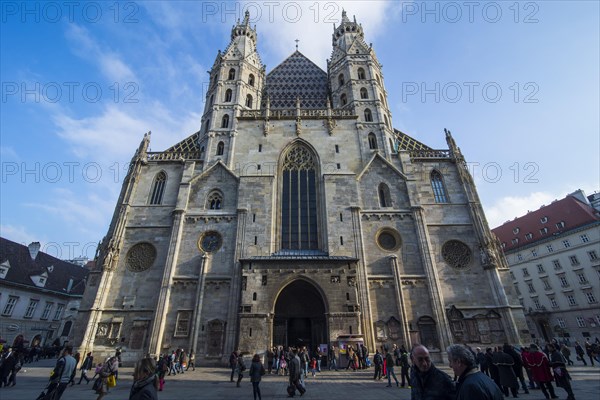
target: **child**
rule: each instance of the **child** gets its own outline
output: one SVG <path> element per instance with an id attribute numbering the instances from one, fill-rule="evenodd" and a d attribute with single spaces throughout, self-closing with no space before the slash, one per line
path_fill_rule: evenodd
<path id="1" fill-rule="evenodd" d="M 313 357 L 310 362 L 309 366 L 310 368 L 312 373 L 312 377 L 315 377 L 316 375 L 317 363 L 316 358 Z"/>

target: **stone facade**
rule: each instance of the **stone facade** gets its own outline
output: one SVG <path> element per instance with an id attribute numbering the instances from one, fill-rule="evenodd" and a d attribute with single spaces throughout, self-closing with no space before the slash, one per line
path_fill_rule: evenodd
<path id="1" fill-rule="evenodd" d="M 129 362 L 147 353 L 157 354 L 176 348 L 196 351 L 201 362 L 224 362 L 233 349 L 262 354 L 272 344 L 318 346 L 343 339 L 361 340 L 371 349 L 390 343 L 426 343 L 438 359 L 450 343 L 467 339 L 461 329 L 451 330 L 448 317 L 453 310 L 461 311 L 464 321 L 456 321 L 457 328 L 468 323 L 470 343 L 518 342 L 527 331 L 522 309 L 507 282 L 508 267 L 490 232 L 464 158 L 447 131 L 448 150 L 434 150 L 393 128 L 381 68 L 373 49 L 365 43 L 361 26 L 343 14 L 342 24 L 334 30 L 332 55 L 326 73 L 297 51 L 267 75 L 256 49 L 256 32 L 246 19 L 233 28 L 231 43 L 214 61 L 201 130 L 162 153 L 148 153 L 149 133 L 134 155 L 107 235 L 103 242 L 80 311 L 85 316 L 77 326 L 81 347 L 108 355 L 117 346 L 125 347 L 124 360 Z"/>

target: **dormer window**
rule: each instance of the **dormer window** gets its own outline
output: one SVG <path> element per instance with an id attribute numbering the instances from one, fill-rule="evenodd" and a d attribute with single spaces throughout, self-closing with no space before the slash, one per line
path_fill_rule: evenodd
<path id="1" fill-rule="evenodd" d="M 560 221 L 560 222 L 556 224 L 557 229 L 561 229 L 565 227 L 565 223 L 564 221 Z"/>
<path id="2" fill-rule="evenodd" d="M 521 230 L 517 227 L 516 226 L 513 230 L 513 234 L 515 234 L 515 235 L 519 233 L 520 231 Z"/>
<path id="3" fill-rule="evenodd" d="M 518 238 L 514 238 L 513 240 L 512 238 L 512 244 L 515 245 L 519 243 L 519 239 Z"/>
<path id="4" fill-rule="evenodd" d="M 533 236 L 533 234 L 531 233 L 527 233 L 525 236 L 526 240 L 531 240 Z"/>
<path id="5" fill-rule="evenodd" d="M 547 223 L 548 219 L 548 218 L 549 217 L 545 216 L 541 218 L 540 221 L 542 223 Z"/>
<path id="6" fill-rule="evenodd" d="M 540 234 L 542 235 L 546 235 L 548 233 L 548 229 L 549 228 L 545 227 L 541 229 L 540 230 Z"/>

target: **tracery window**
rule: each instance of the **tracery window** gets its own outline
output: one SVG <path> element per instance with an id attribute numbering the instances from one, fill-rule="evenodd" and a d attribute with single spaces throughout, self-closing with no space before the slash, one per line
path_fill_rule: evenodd
<path id="1" fill-rule="evenodd" d="M 235 78 L 236 72 L 234 68 L 231 68 L 229 71 L 228 76 L 228 80 L 234 80 Z"/>
<path id="2" fill-rule="evenodd" d="M 252 108 L 253 102 L 253 100 L 252 95 L 248 94 L 246 98 L 246 107 L 251 108 Z"/>
<path id="3" fill-rule="evenodd" d="M 460 241 L 456 240 L 448 240 L 442 247 L 442 256 L 445 262 L 449 265 L 454 268 L 460 269 L 468 267 L 471 263 L 472 259 L 472 253 L 468 246 L 464 243 Z"/>
<path id="4" fill-rule="evenodd" d="M 342 94 L 340 97 L 340 102 L 342 106 L 345 106 L 347 103 L 347 98 L 346 94 Z"/>
<path id="5" fill-rule="evenodd" d="M 224 154 L 224 142 L 220 141 L 217 146 L 216 156 L 220 156 Z"/>
<path id="6" fill-rule="evenodd" d="M 343 74 L 339 74 L 338 79 L 339 84 L 340 86 L 344 85 L 345 81 L 344 76 Z"/>
<path id="7" fill-rule="evenodd" d="M 366 77 L 365 72 L 363 68 L 359 68 L 358 71 L 358 79 L 366 79 Z"/>
<path id="8" fill-rule="evenodd" d="M 375 135 L 372 132 L 368 134 L 368 139 L 369 149 L 373 150 L 378 148 L 377 144 L 377 140 Z"/>
<path id="9" fill-rule="evenodd" d="M 231 89 L 227 89 L 225 93 L 224 103 L 225 102 L 231 102 L 232 100 L 232 91 Z"/>
<path id="10" fill-rule="evenodd" d="M 417 324 L 420 336 L 420 343 L 430 349 L 439 349 L 439 344 L 436 327 L 436 323 L 434 319 L 428 316 L 424 316 L 419 318 Z"/>
<path id="11" fill-rule="evenodd" d="M 282 179 L 281 227 L 281 249 L 306 250 L 318 249 L 317 208 L 317 164 L 315 156 L 306 146 L 298 144 L 291 148 L 284 157 Z"/>
<path id="12" fill-rule="evenodd" d="M 391 207 L 391 203 L 390 192 L 389 187 L 384 183 L 380 183 L 378 190 L 379 199 L 380 207 Z"/>
<path id="13" fill-rule="evenodd" d="M 368 96 L 367 89 L 363 87 L 363 88 L 360 89 L 360 95 L 361 99 L 368 99 Z"/>
<path id="14" fill-rule="evenodd" d="M 223 195 L 218 191 L 216 190 L 211 192 L 207 198 L 206 208 L 213 210 L 219 210 L 222 208 L 223 202 Z"/>
<path id="15" fill-rule="evenodd" d="M 364 117 L 366 122 L 372 122 L 373 120 L 372 114 L 370 109 L 366 108 L 364 112 Z"/>
<path id="16" fill-rule="evenodd" d="M 249 77 L 248 83 L 250 86 L 254 86 L 255 78 L 253 74 L 250 74 Z"/>
<path id="17" fill-rule="evenodd" d="M 435 203 L 447 203 L 448 199 L 447 195 L 443 181 L 442 175 L 436 170 L 431 171 L 431 183 L 434 195 Z"/>
<path id="18" fill-rule="evenodd" d="M 166 185 L 167 176 L 164 171 L 160 171 L 155 177 L 152 189 L 150 200 L 150 205 L 158 205 L 162 204 L 162 200 L 164 192 L 164 189 Z"/>
<path id="19" fill-rule="evenodd" d="M 229 115 L 227 114 L 225 114 L 222 118 L 221 128 L 228 128 L 229 126 Z"/>

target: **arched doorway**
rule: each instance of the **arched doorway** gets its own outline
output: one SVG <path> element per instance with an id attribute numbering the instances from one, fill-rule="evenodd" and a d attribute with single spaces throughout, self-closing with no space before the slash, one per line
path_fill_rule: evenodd
<path id="1" fill-rule="evenodd" d="M 275 314 L 273 326 L 273 345 L 294 346 L 305 346 L 309 349 L 313 349 L 320 344 L 325 344 L 329 342 L 327 331 L 327 323 L 325 315 L 326 309 L 323 297 L 314 285 L 304 280 L 299 279 L 289 284 L 279 293 L 275 305 Z"/>

